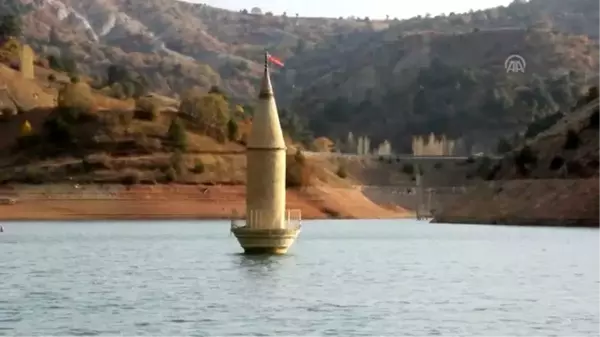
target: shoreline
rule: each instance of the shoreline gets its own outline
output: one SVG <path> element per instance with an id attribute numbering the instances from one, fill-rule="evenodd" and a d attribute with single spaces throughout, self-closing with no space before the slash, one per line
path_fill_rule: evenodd
<path id="1" fill-rule="evenodd" d="M 81 221 L 92 220 L 97 221 L 142 220 L 167 221 L 174 220 L 189 221 L 214 220 L 218 221 L 245 218 L 245 186 L 215 186 L 163 185 L 126 187 L 114 185 L 109 188 L 92 185 L 81 185 L 76 188 L 68 185 L 46 185 L 34 186 L 28 185 L 0 189 L 0 195 L 17 200 L 15 204 L 0 204 L 0 221 Z M 332 219 L 405 219 L 414 217 L 414 213 L 401 208 L 391 209 L 376 204 L 367 199 L 359 190 L 344 190 L 342 199 L 339 190 L 327 187 L 321 187 L 302 191 L 289 189 L 286 194 L 286 209 L 301 211 L 301 219 L 311 220 Z"/>
<path id="2" fill-rule="evenodd" d="M 597 177 L 582 179 L 532 179 L 496 181 L 481 185 L 467 194 L 459 195 L 437 212 L 434 218 L 435 223 L 451 223 L 476 224 L 487 223 L 491 225 L 581 228 L 599 228 L 599 182 Z"/>
<path id="3" fill-rule="evenodd" d="M 434 218 L 430 223 L 456 225 L 477 225 L 492 226 L 515 227 L 544 227 L 549 228 L 553 227 L 558 228 L 600 228 L 600 225 L 597 220 L 593 219 L 515 219 L 503 219 L 491 220 L 485 223 L 481 219 L 454 217 L 450 218 L 442 218 L 438 219 Z"/>

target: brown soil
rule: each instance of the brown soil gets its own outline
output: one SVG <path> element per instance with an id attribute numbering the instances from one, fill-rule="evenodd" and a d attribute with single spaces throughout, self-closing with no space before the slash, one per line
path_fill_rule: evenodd
<path id="1" fill-rule="evenodd" d="M 466 223 L 522 225 L 561 226 L 582 226 L 599 227 L 599 182 L 597 178 L 591 179 L 580 179 L 564 180 L 554 179 L 498 181 L 478 187 L 471 192 L 456 198 L 453 202 L 446 205 L 435 217 L 435 222 L 446 223 Z"/>
<path id="2" fill-rule="evenodd" d="M 230 219 L 234 211 L 242 217 L 245 212 L 245 186 L 212 186 L 208 187 L 177 185 L 136 186 L 129 189 L 121 186 L 81 186 L 77 187 L 69 185 L 44 185 L 42 186 L 21 186 L 0 190 L 0 195 L 16 197 L 17 203 L 13 205 L 0 205 L 0 219 L 7 220 L 96 220 L 111 219 L 116 220 L 141 219 Z M 329 188 L 314 188 L 304 191 L 287 191 L 287 209 L 301 209 L 303 218 L 308 219 L 343 218 L 401 218 L 413 216 L 410 212 L 402 209 L 392 210 L 376 205 L 364 197 L 359 191 L 344 189 L 343 191 Z"/>

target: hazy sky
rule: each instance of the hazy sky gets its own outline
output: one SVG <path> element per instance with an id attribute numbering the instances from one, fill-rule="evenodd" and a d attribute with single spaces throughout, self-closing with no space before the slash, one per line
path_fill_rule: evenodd
<path id="1" fill-rule="evenodd" d="M 235 10 L 239 10 L 245 8 L 249 10 L 253 7 L 258 7 L 264 11 L 271 11 L 275 14 L 280 14 L 285 11 L 290 15 L 297 13 L 301 16 L 345 17 L 354 15 L 360 17 L 368 16 L 372 18 L 385 18 L 386 14 L 393 18 L 408 18 L 429 13 L 433 15 L 454 12 L 467 12 L 471 9 L 480 9 L 510 4 L 511 0 L 413 0 L 409 1 L 393 0 L 187 0 L 191 2 L 205 3 L 211 6 Z"/>

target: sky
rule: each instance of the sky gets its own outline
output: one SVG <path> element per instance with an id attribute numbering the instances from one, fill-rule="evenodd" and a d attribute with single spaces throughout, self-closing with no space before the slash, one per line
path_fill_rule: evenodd
<path id="1" fill-rule="evenodd" d="M 211 6 L 233 10 L 248 9 L 255 7 L 261 8 L 263 12 L 270 11 L 277 15 L 287 11 L 288 16 L 297 13 L 301 16 L 318 17 L 345 17 L 352 16 L 363 17 L 367 16 L 374 19 L 381 19 L 388 15 L 392 18 L 396 17 L 400 19 L 408 18 L 429 13 L 433 16 L 440 14 L 453 12 L 458 13 L 467 12 L 471 9 L 475 10 L 510 4 L 511 0 L 414 0 L 408 1 L 394 0 L 268 0 L 186 0 L 190 2 L 203 3 Z"/>

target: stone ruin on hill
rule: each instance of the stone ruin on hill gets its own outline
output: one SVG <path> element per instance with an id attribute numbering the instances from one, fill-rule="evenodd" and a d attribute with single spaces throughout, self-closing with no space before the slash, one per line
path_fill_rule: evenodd
<path id="1" fill-rule="evenodd" d="M 455 154 L 455 141 L 453 140 L 447 139 L 444 134 L 439 140 L 432 132 L 429 137 L 423 136 L 417 136 L 413 137 L 412 143 L 412 147 L 413 155 L 420 156 L 449 156 Z"/>
<path id="2" fill-rule="evenodd" d="M 35 76 L 34 71 L 34 65 L 35 55 L 33 49 L 29 45 L 23 44 L 21 48 L 20 58 L 20 69 L 21 73 L 25 79 L 34 79 Z"/>

